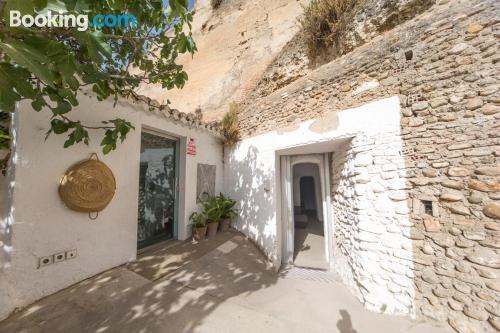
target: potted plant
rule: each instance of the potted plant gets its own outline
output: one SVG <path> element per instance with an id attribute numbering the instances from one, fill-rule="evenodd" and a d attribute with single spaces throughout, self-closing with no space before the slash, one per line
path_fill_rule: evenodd
<path id="1" fill-rule="evenodd" d="M 238 211 L 234 207 L 236 203 L 237 202 L 229 198 L 227 198 L 221 193 L 220 192 L 219 198 L 222 209 L 220 226 L 220 230 L 223 231 L 227 231 L 229 228 L 231 223 L 231 219 L 235 217 L 237 215 Z"/>
<path id="2" fill-rule="evenodd" d="M 207 236 L 210 237 L 216 235 L 219 223 L 221 219 L 222 212 L 222 208 L 220 200 L 216 197 L 209 194 L 207 194 L 207 198 L 202 204 L 203 208 L 203 212 L 207 218 Z"/>
<path id="3" fill-rule="evenodd" d="M 193 239 L 196 241 L 201 241 L 205 239 L 205 236 L 207 232 L 206 216 L 202 213 L 197 212 L 193 212 L 189 218 L 192 223 L 192 228 Z"/>

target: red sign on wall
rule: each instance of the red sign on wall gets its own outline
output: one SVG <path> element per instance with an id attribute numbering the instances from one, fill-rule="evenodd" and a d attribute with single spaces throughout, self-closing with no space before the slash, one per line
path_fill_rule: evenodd
<path id="1" fill-rule="evenodd" d="M 187 144 L 187 155 L 196 156 L 196 146 L 194 138 L 189 138 Z"/>

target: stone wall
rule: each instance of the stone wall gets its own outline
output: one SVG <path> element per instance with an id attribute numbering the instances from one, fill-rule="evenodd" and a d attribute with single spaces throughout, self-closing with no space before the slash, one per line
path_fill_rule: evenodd
<path id="1" fill-rule="evenodd" d="M 240 117 L 242 131 L 246 137 L 298 125 L 308 119 L 319 118 L 329 111 L 346 109 L 388 96 L 399 95 L 401 103 L 401 132 L 385 138 L 388 150 L 394 144 L 402 143 L 399 156 L 392 156 L 371 147 L 368 140 L 352 141 L 351 146 L 332 154 L 332 187 L 333 209 L 336 215 L 334 241 L 344 281 L 353 276 L 352 288 L 369 308 L 384 312 L 384 291 L 408 296 L 394 298 L 411 301 L 403 312 L 450 324 L 457 332 L 493 332 L 500 329 L 500 253 L 499 249 L 500 229 L 500 74 L 498 44 L 500 33 L 498 1 L 471 1 L 441 1 L 429 11 L 401 25 L 363 46 L 266 97 L 255 100 L 246 105 Z M 387 209 L 398 209 L 410 216 L 408 221 L 384 220 L 382 212 Z M 358 207 L 356 197 L 362 195 L 372 197 L 373 207 Z M 367 299 L 362 291 L 376 287 L 383 291 L 377 299 Z M 394 181 L 394 188 L 377 185 L 378 176 Z M 354 174 L 359 158 L 366 173 Z"/>
<path id="2" fill-rule="evenodd" d="M 354 245 L 354 231 L 351 226 L 355 224 L 355 209 L 351 200 L 354 189 L 354 179 L 350 180 L 348 168 L 346 164 L 352 160 L 353 154 L 351 146 L 351 141 L 337 150 L 331 156 L 331 198 L 333 206 L 333 220 L 339 222 L 335 224 L 333 239 L 333 247 L 334 267 L 344 284 L 348 285 L 358 298 L 362 297 L 354 275 L 353 262 L 357 262 L 359 257 Z M 350 175 L 354 178 L 354 172 Z"/>
<path id="3" fill-rule="evenodd" d="M 333 241 L 333 269 L 367 307 L 373 310 L 388 313 L 414 315 L 418 302 L 415 298 L 415 288 L 413 283 L 416 255 L 414 254 L 413 239 L 418 232 L 410 220 L 408 203 L 405 160 L 402 155 L 403 147 L 399 131 L 378 133 L 359 133 L 349 143 L 334 151 L 331 161 L 331 186 L 334 228 Z"/>

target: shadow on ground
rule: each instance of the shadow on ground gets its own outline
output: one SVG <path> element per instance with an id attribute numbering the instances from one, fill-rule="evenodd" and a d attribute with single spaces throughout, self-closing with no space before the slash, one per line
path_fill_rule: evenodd
<path id="1" fill-rule="evenodd" d="M 342 319 L 338 320 L 337 325 L 336 325 L 339 331 L 339 333 L 358 333 L 352 326 L 352 322 L 351 318 L 349 314 L 346 310 L 341 310 L 339 311 L 341 318 Z"/>
<path id="2" fill-rule="evenodd" d="M 165 249 L 161 248 L 152 253 L 145 253 L 135 261 L 126 266 L 111 270 L 50 296 L 15 314 L 0 324 L 0 332 L 139 332 L 143 331 L 154 332 L 191 332 L 201 325 L 209 314 L 228 298 L 240 295 L 247 295 L 258 289 L 265 288 L 275 283 L 278 277 L 276 273 L 268 269 L 267 263 L 256 247 L 237 232 L 226 232 L 198 244 L 187 242 Z M 238 316 L 238 307 L 227 307 L 227 316 Z M 239 320 L 251 326 L 252 318 L 240 318 Z M 206 323 L 209 332 L 210 323 Z"/>
<path id="3" fill-rule="evenodd" d="M 257 247 L 240 233 L 229 231 L 197 244 L 186 242 L 158 248 L 151 252 L 144 253 L 135 261 L 125 266 L 119 267 L 79 283 L 37 302 L 0 323 L 0 333 L 23 332 L 128 332 L 201 332 L 205 333 L 238 332 L 322 332 L 355 333 L 384 332 L 388 333 L 417 332 L 433 333 L 442 331 L 421 323 L 416 323 L 400 317 L 386 316 L 366 311 L 344 286 L 334 280 L 328 272 L 298 268 L 289 268 L 278 273 L 270 268 L 265 258 Z"/>

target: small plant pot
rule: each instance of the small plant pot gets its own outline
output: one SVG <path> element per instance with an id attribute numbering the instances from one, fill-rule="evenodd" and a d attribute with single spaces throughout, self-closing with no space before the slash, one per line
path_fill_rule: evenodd
<path id="1" fill-rule="evenodd" d="M 225 219 L 223 219 L 220 223 L 220 231 L 222 231 L 224 232 L 229 230 L 231 222 L 231 219 L 227 218 Z"/>
<path id="2" fill-rule="evenodd" d="M 219 222 L 210 222 L 208 223 L 207 236 L 210 237 L 215 236 L 217 234 L 217 230 L 218 228 Z"/>
<path id="3" fill-rule="evenodd" d="M 193 227 L 193 239 L 198 242 L 204 240 L 207 232 L 207 226 L 203 226 L 205 227 Z"/>

